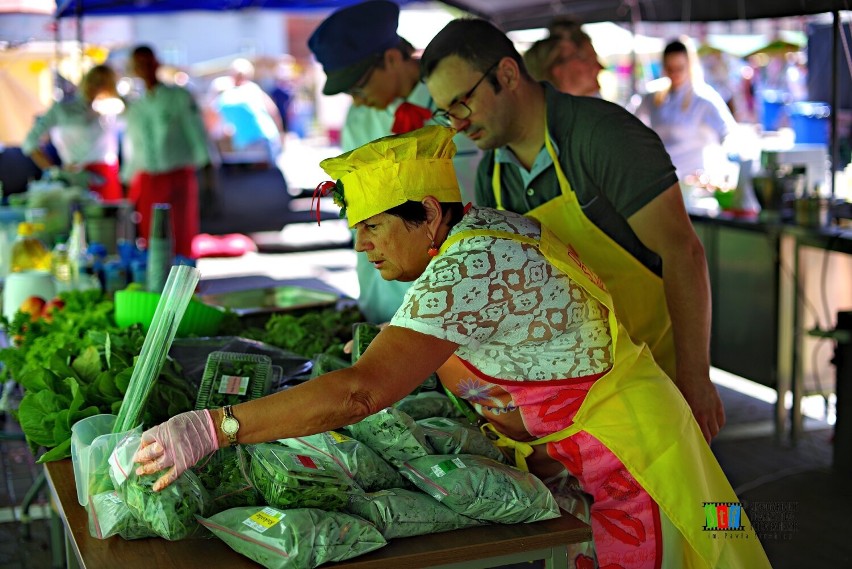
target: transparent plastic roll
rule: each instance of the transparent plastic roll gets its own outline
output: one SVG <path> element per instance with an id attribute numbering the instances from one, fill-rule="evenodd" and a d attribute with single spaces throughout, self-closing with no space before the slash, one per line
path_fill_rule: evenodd
<path id="1" fill-rule="evenodd" d="M 178 327 L 200 279 L 200 272 L 192 266 L 180 265 L 171 268 L 151 324 L 132 374 L 127 392 L 120 408 L 113 432 L 117 433 L 127 431 L 137 426 L 154 383 L 158 376 L 175 336 Z"/>

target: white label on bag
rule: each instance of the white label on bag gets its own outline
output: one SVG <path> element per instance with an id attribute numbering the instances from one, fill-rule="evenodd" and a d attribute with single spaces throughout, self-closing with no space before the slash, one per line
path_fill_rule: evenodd
<path id="1" fill-rule="evenodd" d="M 438 464 L 434 465 L 431 469 L 434 475 L 439 478 L 458 468 L 467 468 L 460 458 L 455 458 L 453 459 L 444 461 Z"/>
<path id="2" fill-rule="evenodd" d="M 285 513 L 269 507 L 265 507 L 242 522 L 244 524 L 258 532 L 263 533 L 278 523 L 285 517 Z"/>
<path id="3" fill-rule="evenodd" d="M 229 375 L 222 375 L 219 382 L 218 393 L 223 394 L 244 396 L 246 393 L 249 385 L 250 377 L 246 377 Z"/>

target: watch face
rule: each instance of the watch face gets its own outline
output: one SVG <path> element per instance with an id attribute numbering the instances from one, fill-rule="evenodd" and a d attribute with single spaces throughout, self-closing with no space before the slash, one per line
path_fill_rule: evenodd
<path id="1" fill-rule="evenodd" d="M 223 432 L 227 435 L 232 435 L 236 434 L 239 429 L 239 422 L 235 418 L 231 417 L 225 417 L 222 421 L 221 427 Z"/>

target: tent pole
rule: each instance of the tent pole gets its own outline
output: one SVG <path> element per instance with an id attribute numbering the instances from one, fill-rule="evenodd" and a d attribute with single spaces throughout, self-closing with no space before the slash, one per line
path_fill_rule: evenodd
<path id="1" fill-rule="evenodd" d="M 82 81 L 83 71 L 84 54 L 83 35 L 83 2 L 79 1 L 76 4 L 76 12 L 75 16 L 76 22 L 76 37 L 79 49 L 78 68 L 78 72 Z"/>
<path id="2" fill-rule="evenodd" d="M 840 99 L 838 75 L 839 76 L 838 66 L 839 62 L 838 48 L 842 45 L 841 33 L 843 33 L 840 12 L 836 10 L 832 12 L 833 22 L 833 33 L 831 70 L 831 98 L 830 127 L 831 131 L 830 148 L 831 156 L 830 165 L 830 195 L 832 202 L 835 195 L 835 170 L 839 168 L 838 121 L 839 110 L 838 105 Z"/>

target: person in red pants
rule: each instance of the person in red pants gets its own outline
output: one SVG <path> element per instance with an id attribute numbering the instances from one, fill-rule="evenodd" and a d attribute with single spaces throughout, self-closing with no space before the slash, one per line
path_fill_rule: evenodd
<path id="1" fill-rule="evenodd" d="M 124 141 L 124 154 L 123 175 L 130 180 L 129 197 L 140 217 L 138 228 L 139 237 L 148 238 L 152 205 L 165 202 L 172 206 L 173 232 L 176 254 L 190 258 L 192 238 L 199 232 L 200 224 L 196 170 L 209 162 L 207 137 L 198 106 L 189 91 L 177 85 L 165 85 L 158 80 L 157 73 L 159 63 L 152 49 L 143 45 L 135 48 L 132 53 L 131 70 L 145 83 L 145 93 L 137 99 L 129 101 L 126 113 L 126 135 Z"/>
<path id="2" fill-rule="evenodd" d="M 56 103 L 34 123 L 22 145 L 22 151 L 30 157 L 41 170 L 58 167 L 39 146 L 49 137 L 62 163 L 59 176 L 70 181 L 77 181 L 99 195 L 103 200 L 117 200 L 123 198 L 123 190 L 119 176 L 118 155 L 118 129 L 116 115 L 125 107 L 118 97 L 115 71 L 107 65 L 95 65 L 83 76 L 77 96 Z"/>

